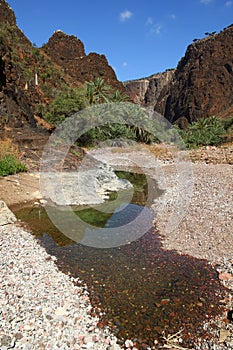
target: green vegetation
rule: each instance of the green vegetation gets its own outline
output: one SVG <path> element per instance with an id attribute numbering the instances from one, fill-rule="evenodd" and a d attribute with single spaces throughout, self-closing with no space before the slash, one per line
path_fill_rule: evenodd
<path id="1" fill-rule="evenodd" d="M 97 78 L 93 81 L 88 82 L 84 85 L 73 89 L 69 88 L 59 94 L 51 103 L 47 111 L 44 110 L 42 105 L 38 106 L 38 111 L 45 120 L 56 126 L 75 113 L 82 110 L 86 107 L 97 105 L 104 103 L 121 102 L 128 102 L 128 96 L 118 90 L 114 90 L 108 85 L 106 85 L 104 79 Z M 150 132 L 143 130 L 143 128 L 135 124 L 135 115 L 132 125 L 119 122 L 113 119 L 112 122 L 104 125 L 95 127 L 83 134 L 78 140 L 78 146 L 92 146 L 99 142 L 108 140 L 123 139 L 138 141 L 148 143 L 152 142 L 154 139 Z M 137 118 L 140 123 L 145 122 L 146 114 L 141 108 L 137 108 L 138 112 Z M 111 111 L 111 104 L 106 112 L 108 114 L 110 119 L 114 117 L 114 105 Z M 129 110 L 127 110 L 129 123 L 132 118 Z M 134 116 L 136 107 L 131 111 Z M 126 112 L 123 108 L 123 114 Z M 147 130 L 150 130 L 149 125 Z"/>
<path id="2" fill-rule="evenodd" d="M 233 117 L 226 118 L 222 119 L 213 116 L 208 118 L 201 118 L 196 122 L 192 123 L 186 130 L 178 130 L 185 143 L 188 148 L 193 148 L 201 146 L 213 145 L 216 146 L 222 144 L 226 140 L 227 136 L 232 129 L 233 121 Z"/>
<path id="3" fill-rule="evenodd" d="M 55 97 L 48 107 L 46 112 L 41 105 L 37 108 L 43 118 L 53 125 L 57 126 L 68 117 L 81 110 L 86 107 L 98 104 L 110 102 L 120 102 L 125 101 L 129 98 L 126 95 L 117 90 L 113 91 L 109 85 L 106 85 L 104 79 L 97 78 L 93 81 L 87 82 L 86 84 L 81 86 L 77 88 L 66 88 Z M 48 70 L 46 74 L 49 74 Z"/>
<path id="4" fill-rule="evenodd" d="M 37 73 L 39 81 L 40 91 L 44 97 L 50 100 L 55 98 L 59 92 L 69 87 L 68 86 L 65 80 L 63 71 L 55 67 L 51 61 L 42 50 L 31 44 L 23 35 L 23 33 L 18 30 L 17 26 L 6 23 L 0 23 L 0 43 L 7 47 L 9 51 L 11 61 L 15 69 L 15 73 L 17 77 L 17 82 L 23 89 L 27 85 L 28 93 L 25 89 L 25 93 L 30 95 L 31 91 L 35 89 L 35 73 Z"/>
<path id="5" fill-rule="evenodd" d="M 64 91 L 59 93 L 57 97 L 51 102 L 49 106 L 49 110 L 43 115 L 44 119 L 53 125 L 57 126 L 66 118 L 79 111 L 85 107 L 85 93 L 83 88 L 71 89 L 69 88 Z M 39 107 L 41 108 L 41 105 Z"/>
<path id="6" fill-rule="evenodd" d="M 226 117 L 222 119 L 221 118 L 221 122 L 223 126 L 226 131 L 227 135 L 226 136 L 227 140 L 231 141 L 232 139 L 233 141 L 233 116 L 230 116 Z"/>
<path id="7" fill-rule="evenodd" d="M 11 140 L 7 139 L 5 140 L 1 140 L 0 143 L 0 176 L 5 176 L 14 174 L 19 172 L 23 172 L 27 170 L 25 165 L 19 160 L 20 156 L 18 149 L 12 142 Z"/>
<path id="8" fill-rule="evenodd" d="M 19 172 L 23 172 L 27 170 L 25 165 L 21 162 L 12 154 L 9 154 L 0 159 L 0 176 L 5 176 L 14 174 Z"/>
<path id="9" fill-rule="evenodd" d="M 114 141 L 109 141 L 110 144 L 116 146 L 120 145 L 117 140 L 121 139 L 131 140 L 136 141 L 136 136 L 134 132 L 125 124 L 113 123 L 115 124 L 108 124 L 101 126 L 95 127 L 83 134 L 78 140 L 78 145 L 83 146 L 93 146 L 99 142 L 103 142 L 107 140 L 116 140 Z"/>

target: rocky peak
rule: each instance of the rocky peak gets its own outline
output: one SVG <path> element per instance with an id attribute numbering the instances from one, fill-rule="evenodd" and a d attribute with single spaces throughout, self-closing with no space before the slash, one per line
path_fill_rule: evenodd
<path id="1" fill-rule="evenodd" d="M 87 55 L 85 53 L 84 45 L 81 40 L 73 35 L 68 35 L 58 29 L 52 36 L 49 40 L 48 43 L 43 46 L 42 49 L 50 57 L 52 61 L 59 65 L 65 73 L 72 77 L 76 82 L 84 83 L 88 81 L 94 80 L 95 78 L 100 77 L 104 79 L 106 83 L 117 89 L 124 90 L 123 84 L 118 81 L 114 71 L 109 65 L 105 55 L 101 55 L 96 53 L 91 53 Z"/>
<path id="2" fill-rule="evenodd" d="M 161 93 L 155 106 L 155 110 L 165 115 L 168 120 L 175 122 L 185 118 L 188 122 L 192 122 L 202 117 L 206 117 L 219 114 L 233 105 L 233 24 L 218 34 L 212 34 L 201 40 L 196 41 L 188 47 L 184 57 L 180 61 L 171 81 Z"/>
<path id="3" fill-rule="evenodd" d="M 10 25 L 16 25 L 16 19 L 15 15 L 13 11 L 6 1 L 4 0 L 0 0 L 0 22 L 2 23 L 6 23 Z"/>
<path id="4" fill-rule="evenodd" d="M 48 43 L 43 46 L 43 50 L 50 56 L 52 56 L 54 62 L 55 62 L 59 65 L 65 65 L 78 58 L 85 56 L 84 44 L 76 36 L 72 35 L 68 35 L 62 31 L 60 30 L 56 30 L 49 40 Z"/>
<path id="5" fill-rule="evenodd" d="M 123 89 L 123 84 L 118 81 L 113 70 L 109 65 L 105 56 L 93 53 L 86 55 L 82 41 L 73 35 L 68 35 L 58 29 L 51 37 L 48 43 L 41 48 L 35 48 L 21 30 L 17 27 L 15 14 L 5 0 L 0 0 L 0 130 L 5 130 L 9 128 L 34 127 L 40 123 L 35 115 L 43 116 L 43 112 L 57 95 L 66 88 L 73 88 L 85 82 L 101 76 L 106 83 L 118 89 Z"/>

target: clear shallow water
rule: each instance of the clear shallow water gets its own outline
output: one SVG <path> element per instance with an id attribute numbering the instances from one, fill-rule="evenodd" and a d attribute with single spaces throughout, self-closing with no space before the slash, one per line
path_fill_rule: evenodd
<path id="1" fill-rule="evenodd" d="M 153 345 L 155 338 L 162 344 L 163 332 L 171 334 L 183 329 L 183 345 L 191 348 L 197 336 L 210 337 L 202 330 L 202 323 L 209 318 L 219 314 L 221 310 L 219 302 L 225 292 L 218 279 L 215 271 L 204 260 L 200 260 L 184 255 L 180 255 L 173 251 L 167 251 L 163 250 L 158 232 L 153 228 L 140 238 L 130 244 L 119 247 L 107 249 L 100 249 L 77 244 L 65 236 L 53 226 L 44 209 L 29 207 L 17 211 L 15 215 L 27 224 L 41 243 L 49 253 L 57 257 L 57 264 L 61 270 L 75 277 L 79 276 L 88 285 L 93 306 L 93 313 L 104 313 L 101 317 L 100 327 L 108 324 L 122 342 L 128 338 L 133 339 L 140 350 Z M 128 177 L 134 185 L 135 191 L 132 201 L 125 213 L 125 219 L 128 223 L 143 209 L 148 197 L 146 176 L 142 175 L 121 173 L 120 176 Z M 91 224 L 103 227 L 110 224 L 116 227 L 123 219 L 118 216 L 101 212 L 96 209 L 83 209 L 76 211 L 80 217 Z M 155 195 L 162 194 L 155 186 Z M 112 193 L 112 199 L 116 199 L 116 195 Z"/>

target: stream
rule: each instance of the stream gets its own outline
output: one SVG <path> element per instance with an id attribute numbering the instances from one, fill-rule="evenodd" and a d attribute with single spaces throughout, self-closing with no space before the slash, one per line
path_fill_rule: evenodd
<path id="1" fill-rule="evenodd" d="M 153 346 L 155 341 L 162 345 L 164 344 L 164 338 L 169 334 L 174 334 L 182 330 L 181 341 L 182 346 L 191 348 L 200 336 L 207 339 L 212 337 L 203 328 L 203 323 L 221 314 L 222 307 L 219 301 L 224 297 L 225 291 L 218 279 L 216 271 L 206 261 L 179 254 L 175 251 L 167 251 L 163 249 L 160 236 L 155 225 L 142 236 L 128 244 L 105 249 L 93 247 L 74 242 L 59 231 L 51 222 L 44 208 L 30 205 L 14 211 L 18 219 L 22 220 L 49 254 L 56 256 L 58 267 L 64 272 L 74 277 L 79 277 L 88 287 L 93 308 L 92 312 L 100 317 L 99 327 L 109 326 L 122 344 L 127 339 L 131 339 L 139 349 L 146 349 Z M 112 213 L 101 212 L 101 207 L 89 208 L 82 207 L 74 209 L 76 214 L 82 220 L 98 227 L 117 227 L 132 221 L 147 204 L 148 190 L 146 175 L 123 172 L 116 172 L 119 177 L 128 179 L 134 186 L 133 201 L 120 211 L 121 202 L 117 210 Z M 163 192 L 154 184 L 154 196 L 159 196 Z M 111 193 L 109 203 L 117 198 L 117 193 Z"/>

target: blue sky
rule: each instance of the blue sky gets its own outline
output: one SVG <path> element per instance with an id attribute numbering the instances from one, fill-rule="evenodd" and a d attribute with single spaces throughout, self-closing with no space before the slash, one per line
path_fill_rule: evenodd
<path id="1" fill-rule="evenodd" d="M 201 38 L 205 36 L 205 32 L 219 31 L 233 23 L 233 0 L 88 0 L 42 0 L 38 1 L 26 0 L 8 0 L 9 4 L 15 12 L 18 25 L 29 39 L 39 47 L 46 42 L 55 30 L 59 29 L 76 36 L 84 42 L 86 53 L 95 52 L 106 55 L 110 65 L 114 68 L 119 80 L 123 81 L 143 77 L 175 67 L 187 48 L 194 38 Z"/>

